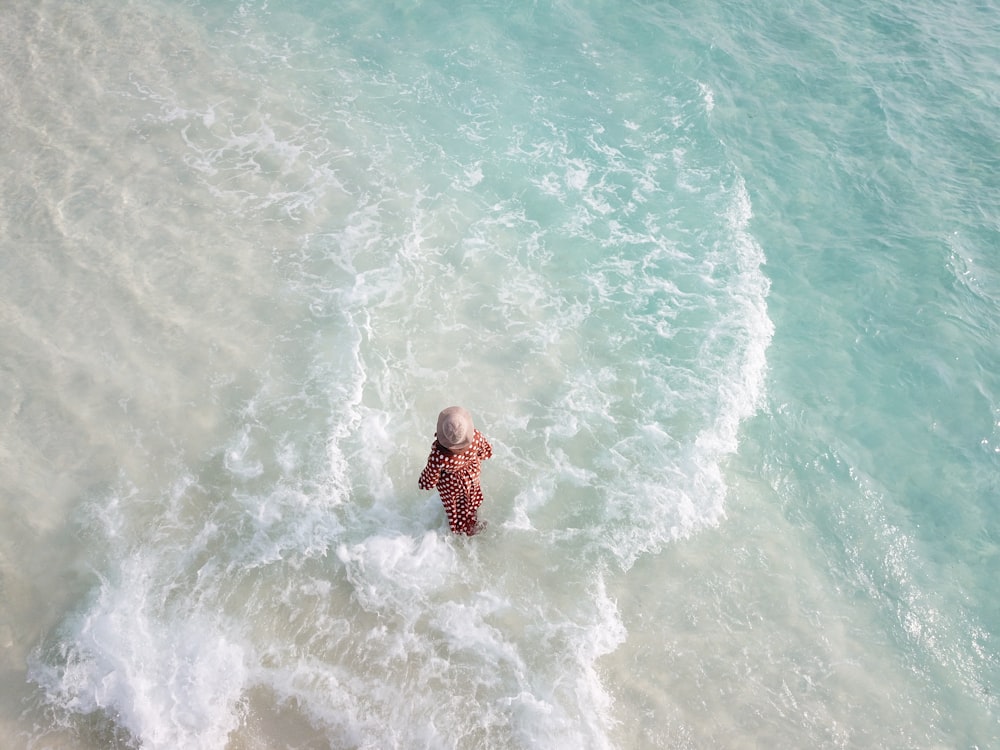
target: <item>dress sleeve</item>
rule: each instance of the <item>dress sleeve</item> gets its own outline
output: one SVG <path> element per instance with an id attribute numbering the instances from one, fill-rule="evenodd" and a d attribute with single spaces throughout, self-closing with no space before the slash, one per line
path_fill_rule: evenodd
<path id="1" fill-rule="evenodd" d="M 418 482 L 418 488 L 425 490 L 430 490 L 435 488 L 440 478 L 440 464 L 437 452 L 432 450 L 425 467 L 421 473 Z"/>
<path id="2" fill-rule="evenodd" d="M 485 437 L 480 432 L 478 436 L 482 442 L 478 452 L 481 459 L 485 460 L 491 458 L 493 454 L 492 446 Z"/>

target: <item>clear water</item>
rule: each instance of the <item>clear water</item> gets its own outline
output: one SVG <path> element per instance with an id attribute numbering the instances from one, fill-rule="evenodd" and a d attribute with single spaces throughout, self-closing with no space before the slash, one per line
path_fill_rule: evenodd
<path id="1" fill-rule="evenodd" d="M 0 263 L 0 745 L 15 748 L 983 748 L 1000 745 L 1000 609 L 992 586 L 1000 573 L 1000 64 L 1000 8 L 990 3 L 864 3 L 358 2 L 9 2 L 0 11 Z M 450 537 L 437 496 L 416 490 L 438 409 L 463 403 L 496 448 L 483 473 L 489 531 L 473 540 Z"/>

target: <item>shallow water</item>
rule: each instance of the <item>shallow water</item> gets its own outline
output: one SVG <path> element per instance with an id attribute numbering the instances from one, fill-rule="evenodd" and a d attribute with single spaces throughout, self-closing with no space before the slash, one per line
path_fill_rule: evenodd
<path id="1" fill-rule="evenodd" d="M 2 11 L 0 247 L 0 492 L 0 735 L 6 748 L 279 748 L 988 747 L 999 742 L 996 578 L 1000 387 L 995 343 L 1000 315 L 997 12 L 987 6 L 805 3 L 788 9 L 719 3 L 692 11 L 657 3 L 379 4 L 156 2 L 65 4 L 15 1 Z M 488 532 L 471 540 L 449 536 L 438 497 L 416 489 L 440 407 L 464 403 L 496 450 L 483 472 Z"/>

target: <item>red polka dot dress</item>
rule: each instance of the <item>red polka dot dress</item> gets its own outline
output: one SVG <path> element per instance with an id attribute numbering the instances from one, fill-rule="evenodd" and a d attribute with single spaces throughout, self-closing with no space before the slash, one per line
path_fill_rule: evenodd
<path id="1" fill-rule="evenodd" d="M 480 483 L 481 461 L 492 457 L 492 446 L 479 431 L 475 430 L 474 437 L 470 445 L 459 451 L 451 451 L 435 440 L 426 465 L 419 478 L 418 485 L 423 490 L 438 488 L 452 532 L 473 535 L 477 530 L 477 511 L 483 499 Z"/>

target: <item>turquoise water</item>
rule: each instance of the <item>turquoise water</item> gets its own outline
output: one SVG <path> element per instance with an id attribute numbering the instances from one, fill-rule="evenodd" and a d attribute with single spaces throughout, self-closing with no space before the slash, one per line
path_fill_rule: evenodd
<path id="1" fill-rule="evenodd" d="M 984 748 L 1000 745 L 1000 612 L 991 588 L 1000 571 L 1000 260 L 1000 9 L 987 3 L 684 4 L 580 2 L 387 3 L 13 2 L 0 11 L 0 135 L 7 146 L 0 161 L 0 600 L 0 745 L 16 748 Z M 465 404 L 496 452 L 483 469 L 485 534 L 468 540 L 450 536 L 437 495 L 416 490 L 439 408 Z"/>

